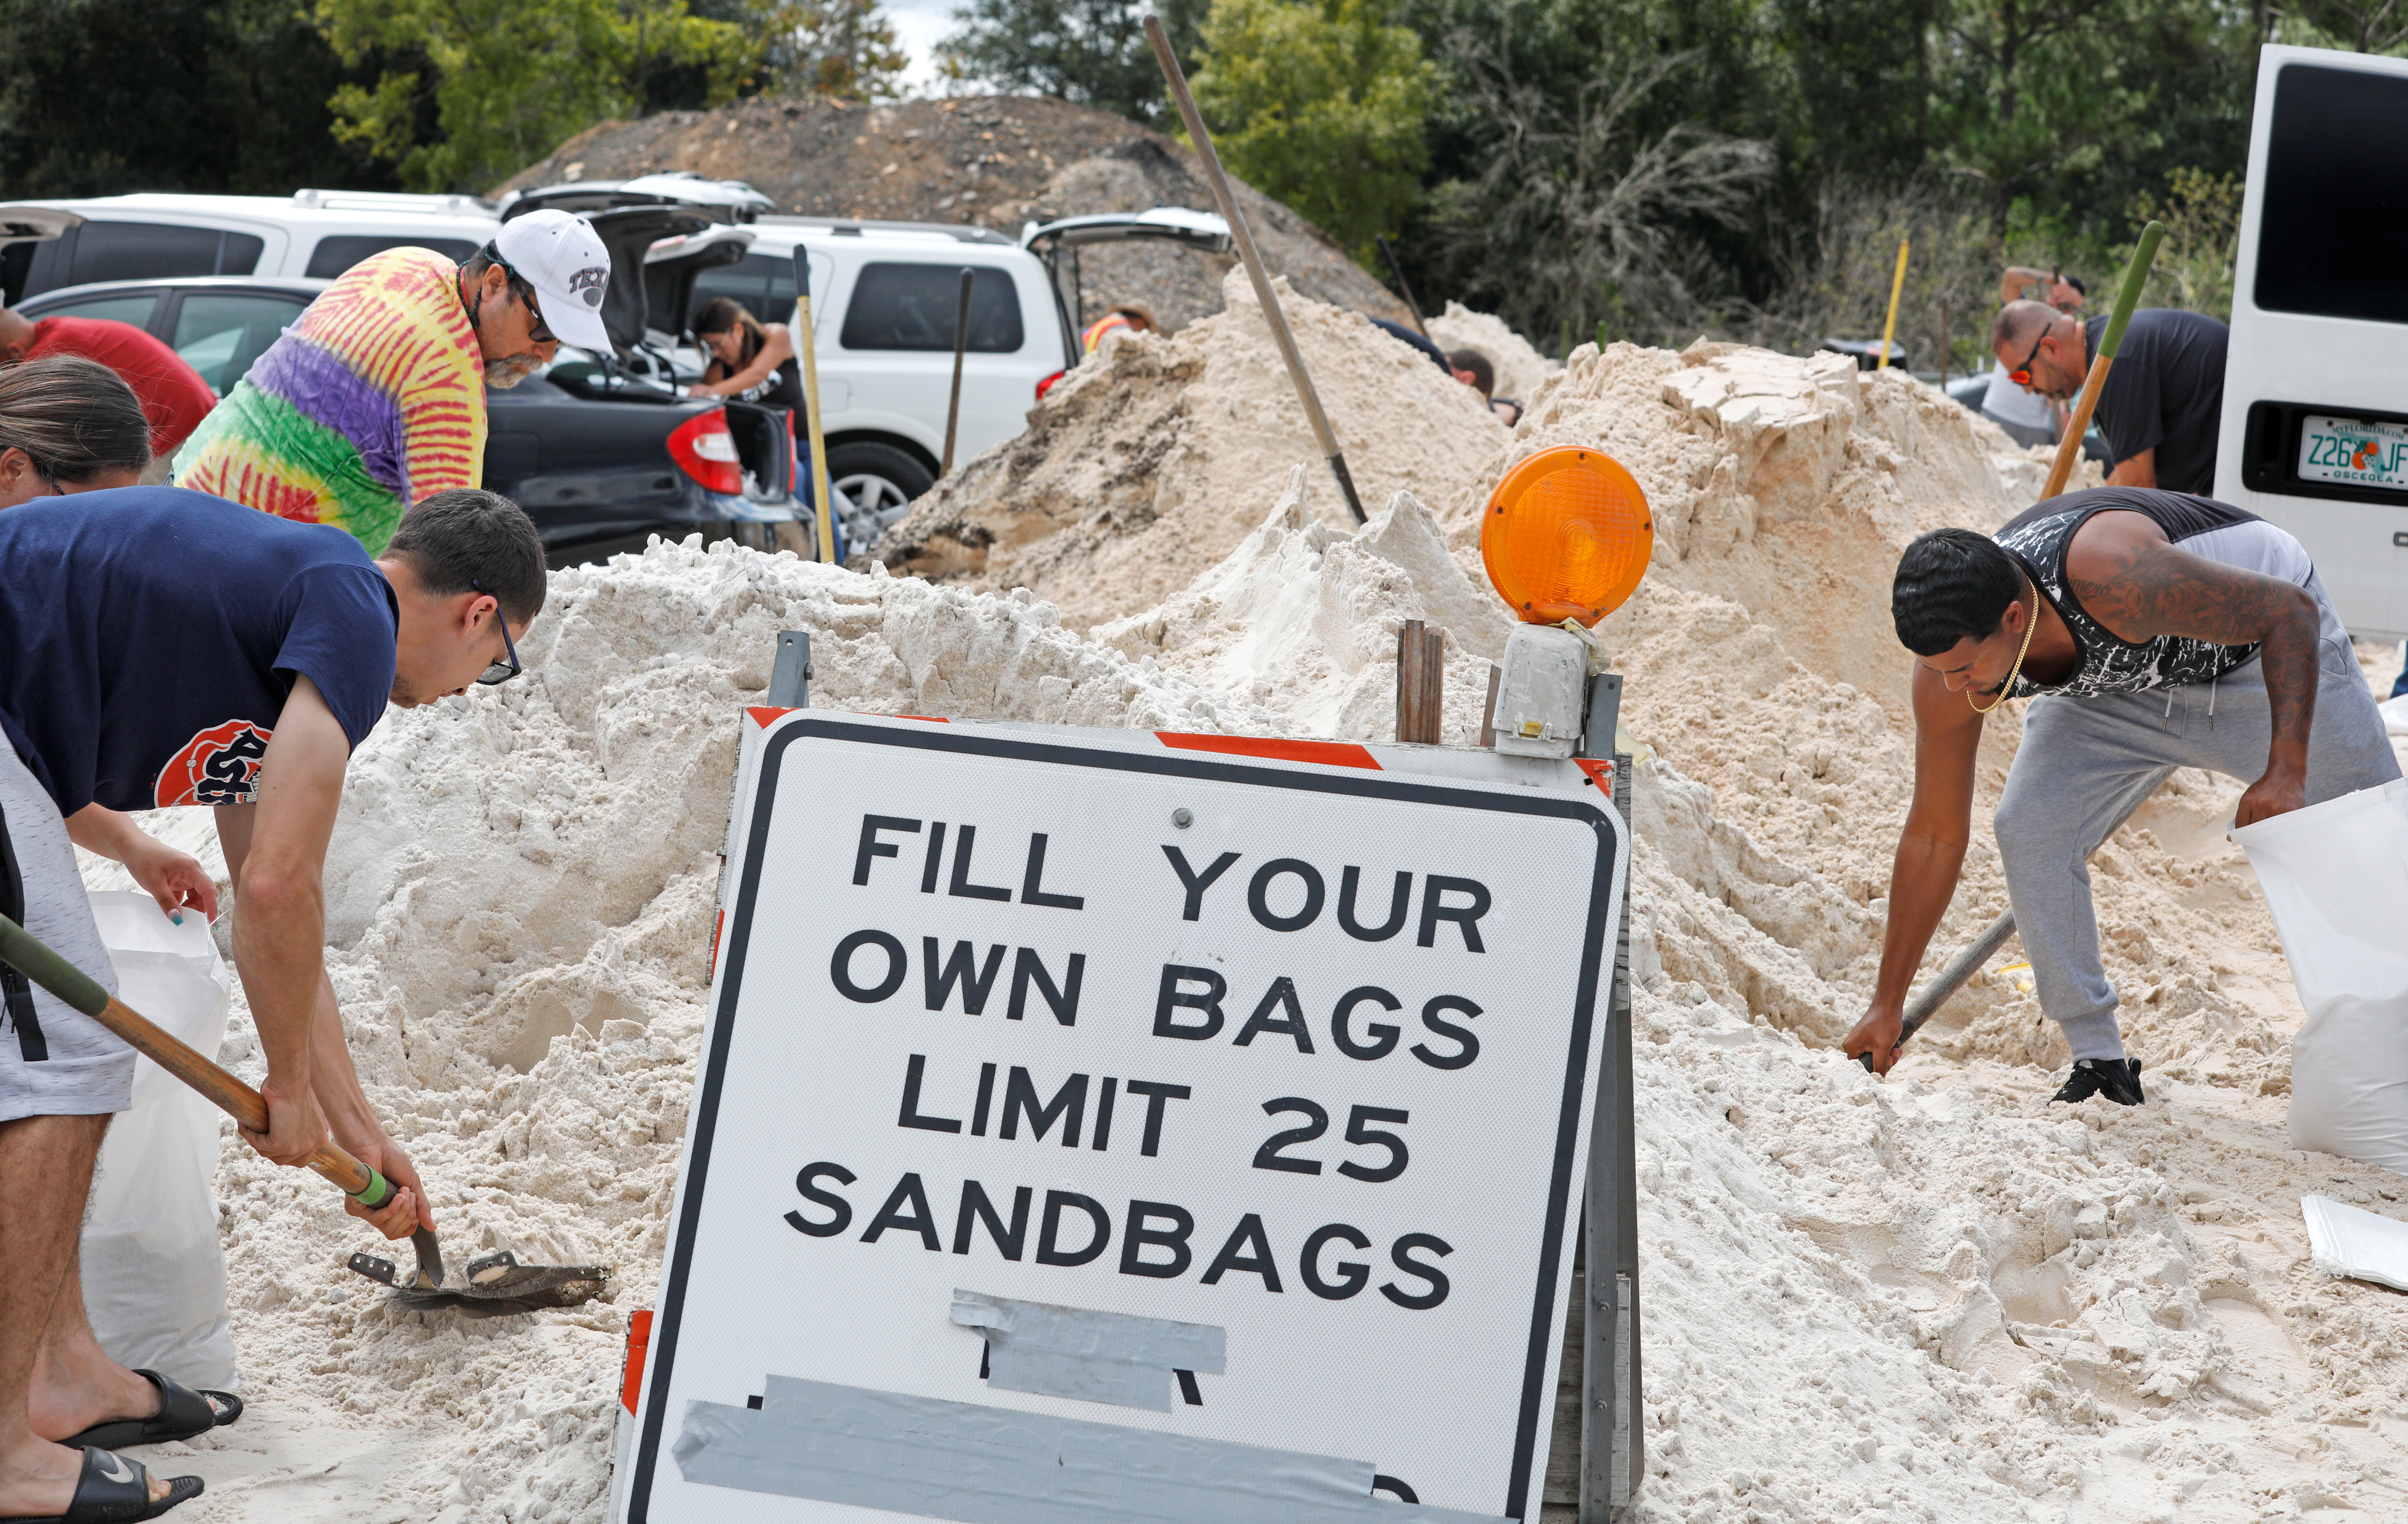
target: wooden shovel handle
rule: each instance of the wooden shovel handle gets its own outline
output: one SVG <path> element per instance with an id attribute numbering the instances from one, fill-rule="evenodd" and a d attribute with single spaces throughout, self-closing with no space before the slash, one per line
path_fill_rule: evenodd
<path id="1" fill-rule="evenodd" d="M 269 1124 L 267 1106 L 259 1092 L 108 994 L 106 988 L 5 915 L 0 915 L 0 958 L 68 1006 L 92 1017 L 252 1132 L 265 1132 Z M 366 1208 L 373 1211 L 391 1201 L 396 1190 L 380 1173 L 330 1142 L 317 1148 L 308 1165 Z"/>

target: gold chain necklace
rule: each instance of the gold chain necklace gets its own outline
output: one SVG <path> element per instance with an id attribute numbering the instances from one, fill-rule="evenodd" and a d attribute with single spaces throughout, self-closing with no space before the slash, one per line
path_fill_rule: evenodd
<path id="1" fill-rule="evenodd" d="M 1977 714 L 1985 715 L 1994 711 L 2007 699 L 2016 680 L 2039 622 L 2037 588 L 2026 578 L 2027 586 L 2032 593 L 2031 608 L 2026 633 L 2014 663 L 1992 704 L 1986 708 L 1975 703 L 1971 689 L 1966 694 L 1969 705 Z"/>

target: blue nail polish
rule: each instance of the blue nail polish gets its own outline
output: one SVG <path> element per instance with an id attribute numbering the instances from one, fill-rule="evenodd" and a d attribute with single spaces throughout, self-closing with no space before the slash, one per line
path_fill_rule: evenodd
<path id="1" fill-rule="evenodd" d="M 183 923 L 183 918 L 179 911 L 173 914 L 171 918 L 172 924 L 179 926 Z"/>

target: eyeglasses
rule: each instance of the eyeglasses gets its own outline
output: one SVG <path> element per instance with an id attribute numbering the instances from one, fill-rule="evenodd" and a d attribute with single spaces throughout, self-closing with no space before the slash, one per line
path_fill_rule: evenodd
<path id="1" fill-rule="evenodd" d="M 2030 368 L 2041 346 L 2050 336 L 2047 331 L 2043 330 L 2020 366 L 2007 372 L 2007 379 L 2015 385 L 2028 388 L 2033 379 Z"/>
<path id="2" fill-rule="evenodd" d="M 491 664 L 476 681 L 482 685 L 495 685 L 509 681 L 522 673 L 523 668 L 515 653 L 514 641 L 510 638 L 507 620 L 496 599 L 495 617 L 504 638 L 507 660 Z M 480 582 L 472 579 L 470 587 L 480 594 L 485 592 Z"/>

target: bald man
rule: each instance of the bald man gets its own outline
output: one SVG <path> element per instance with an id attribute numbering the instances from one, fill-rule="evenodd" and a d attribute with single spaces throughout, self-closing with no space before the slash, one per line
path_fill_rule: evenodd
<path id="1" fill-rule="evenodd" d="M 2179 309 L 2134 311 L 2093 415 L 2111 450 L 2110 485 L 2149 487 L 2198 495 L 2213 491 L 2229 330 L 2223 323 Z M 2035 395 L 2064 401 L 2079 394 L 2108 320 L 2104 315 L 2084 322 L 2045 303 L 2026 300 L 2008 303 L 1994 323 L 1992 340 L 1999 366 L 2015 382 Z"/>

